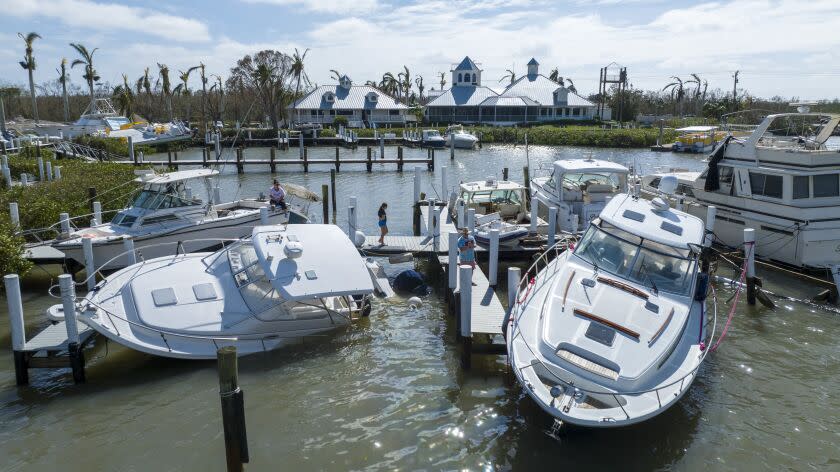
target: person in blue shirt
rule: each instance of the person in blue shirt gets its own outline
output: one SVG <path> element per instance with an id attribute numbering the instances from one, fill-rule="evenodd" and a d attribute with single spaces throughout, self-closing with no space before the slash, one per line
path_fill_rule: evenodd
<path id="1" fill-rule="evenodd" d="M 387 215 L 386 211 L 388 206 L 384 201 L 379 208 L 378 213 L 378 226 L 380 229 L 380 234 L 379 243 L 381 246 L 385 246 L 384 238 L 389 232 L 387 225 Z"/>
<path id="2" fill-rule="evenodd" d="M 458 240 L 457 245 L 459 252 L 459 265 L 469 265 L 474 271 L 476 266 L 475 253 L 476 242 L 473 236 L 469 235 L 469 231 L 466 227 L 461 229 L 461 235 Z M 476 285 L 473 281 L 472 285 Z"/>

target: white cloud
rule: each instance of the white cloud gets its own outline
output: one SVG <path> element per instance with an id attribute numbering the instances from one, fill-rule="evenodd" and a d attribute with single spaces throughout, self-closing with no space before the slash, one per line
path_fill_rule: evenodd
<path id="1" fill-rule="evenodd" d="M 88 0 L 0 0 L 0 9 L 6 15 L 21 18 L 48 18 L 62 22 L 69 26 L 82 28 L 86 30 L 115 31 L 147 34 L 177 41 L 192 42 L 206 41 L 210 39 L 210 34 L 206 24 L 196 20 L 143 8 L 125 6 L 113 3 L 100 3 Z"/>
<path id="2" fill-rule="evenodd" d="M 247 3 L 256 3 L 269 4 L 281 6 L 287 6 L 299 8 L 310 11 L 322 13 L 341 13 L 356 14 L 360 12 L 372 10 L 379 6 L 378 0 L 355 0 L 351 2 L 343 2 L 332 0 L 242 0 Z"/>

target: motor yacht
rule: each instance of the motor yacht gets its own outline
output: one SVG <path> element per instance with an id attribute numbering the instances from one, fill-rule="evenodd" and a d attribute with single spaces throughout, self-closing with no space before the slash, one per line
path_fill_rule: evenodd
<path id="1" fill-rule="evenodd" d="M 209 191 L 209 179 L 219 173 L 214 169 L 197 169 L 160 174 L 151 173 L 142 175 L 136 180 L 143 186 L 127 207 L 117 212 L 111 221 L 80 228 L 58 236 L 50 245 L 65 254 L 70 262 L 81 268 L 85 263 L 83 240 L 89 237 L 93 244 L 94 265 L 98 269 L 114 270 L 126 266 L 131 260 L 123 254 L 125 238 L 133 239 L 135 247 L 144 258 L 151 259 L 181 251 L 192 252 L 214 247 L 224 240 L 237 239 L 250 235 L 253 228 L 261 223 L 260 208 L 268 206 L 268 224 L 307 223 L 308 200 L 287 196 L 287 209 L 271 208 L 265 198 L 246 198 L 228 202 L 204 202 L 193 194 L 187 182 L 204 179 Z"/>
<path id="2" fill-rule="evenodd" d="M 448 126 L 445 133 L 445 144 L 447 147 L 452 146 L 452 142 L 454 141 L 454 147 L 460 149 L 474 149 L 479 142 L 479 138 L 473 134 L 464 130 L 463 126 L 459 124 Z"/>
<path id="3" fill-rule="evenodd" d="M 594 218 L 575 247 L 562 240 L 538 259 L 523 279 L 505 328 L 509 359 L 515 375 L 527 393 L 541 408 L 559 421 L 586 427 L 614 427 L 637 423 L 658 415 L 677 402 L 688 390 L 706 356 L 714 328 L 714 303 L 710 303 L 712 329 L 707 329 L 707 304 L 708 274 L 702 272 L 699 257 L 704 236 L 704 224 L 699 218 L 671 208 L 663 198 L 650 201 L 625 194 L 617 194 L 602 210 L 599 218 Z"/>
<path id="4" fill-rule="evenodd" d="M 557 208 L 557 231 L 561 233 L 579 233 L 585 230 L 590 221 L 597 217 L 606 205 L 609 199 L 627 191 L 629 169 L 620 164 L 609 161 L 588 158 L 586 159 L 564 159 L 553 162 L 550 172 L 545 175 L 538 175 L 531 179 L 532 204 L 538 204 L 538 216 L 547 219 L 550 206 Z"/>
<path id="5" fill-rule="evenodd" d="M 370 308 L 369 297 L 374 289 L 370 272 L 356 248 L 339 228 L 333 225 L 309 224 L 305 225 L 275 225 L 254 227 L 250 237 L 212 253 L 176 254 L 142 261 L 111 274 L 78 302 L 78 319 L 109 339 L 132 349 L 159 356 L 189 359 L 215 359 L 217 350 L 224 346 L 236 346 L 238 356 L 272 350 L 304 337 L 309 337 L 345 326 L 367 314 Z"/>
<path id="6" fill-rule="evenodd" d="M 446 145 L 446 140 L 442 137 L 437 129 L 425 129 L 421 131 L 421 145 L 425 147 L 441 148 Z"/>

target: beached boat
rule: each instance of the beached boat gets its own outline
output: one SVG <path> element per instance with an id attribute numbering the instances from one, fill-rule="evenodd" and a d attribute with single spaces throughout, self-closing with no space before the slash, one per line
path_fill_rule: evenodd
<path id="1" fill-rule="evenodd" d="M 538 215 L 543 218 L 548 218 L 548 208 L 553 207 L 557 208 L 557 231 L 563 233 L 578 233 L 585 230 L 590 221 L 597 217 L 610 198 L 627 191 L 628 169 L 622 165 L 614 162 L 588 158 L 586 159 L 564 159 L 553 162 L 549 175 L 538 175 L 531 179 L 531 188 L 533 193 L 532 204 L 538 204 Z"/>
<path id="2" fill-rule="evenodd" d="M 478 144 L 479 138 L 472 134 L 464 130 L 463 126 L 459 124 L 448 126 L 445 133 L 445 146 L 451 146 L 454 140 L 454 147 L 461 149 L 473 149 Z"/>
<path id="3" fill-rule="evenodd" d="M 261 225 L 254 228 L 251 237 L 212 253 L 177 254 L 143 261 L 111 274 L 78 302 L 79 310 L 78 319 L 111 340 L 133 349 L 159 356 L 189 359 L 215 359 L 218 347 L 235 345 L 238 356 L 273 350 L 295 340 L 343 327 L 369 313 L 369 296 L 374 290 L 371 274 L 359 252 L 340 229 L 333 225 Z"/>
<path id="4" fill-rule="evenodd" d="M 707 330 L 706 298 L 708 275 L 700 271 L 699 255 L 704 237 L 704 223 L 694 216 L 669 208 L 664 198 L 651 201 L 620 193 L 614 197 L 591 223 L 577 246 L 564 252 L 550 250 L 534 264 L 524 278 L 505 329 L 509 360 L 517 378 L 529 396 L 545 411 L 560 421 L 587 427 L 616 427 L 640 422 L 659 414 L 677 402 L 689 389 L 707 353 L 708 334 L 715 329 Z"/>
<path id="5" fill-rule="evenodd" d="M 160 174 L 145 174 L 136 179 L 144 185 L 128 207 L 116 213 L 111 221 L 82 228 L 58 236 L 50 245 L 62 252 L 80 268 L 85 262 L 83 240 L 87 238 L 92 239 L 95 268 L 111 270 L 125 267 L 130 261 L 124 253 L 124 239 L 129 238 L 133 239 L 135 247 L 147 259 L 173 254 L 177 251 L 194 252 L 217 246 L 222 240 L 237 239 L 250 235 L 253 228 L 261 223 L 260 208 L 269 205 L 265 199 L 249 198 L 228 202 L 218 202 L 206 203 L 193 195 L 187 186 L 187 181 L 207 179 L 218 174 L 217 170 L 197 169 Z M 288 210 L 268 209 L 268 222 L 272 224 L 293 223 L 308 223 L 308 206 L 302 199 L 289 197 Z"/>

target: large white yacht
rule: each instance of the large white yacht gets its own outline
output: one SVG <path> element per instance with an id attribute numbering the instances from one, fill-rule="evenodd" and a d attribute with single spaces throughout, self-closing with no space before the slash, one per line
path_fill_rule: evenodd
<path id="1" fill-rule="evenodd" d="M 682 199 L 688 212 L 702 217 L 710 204 L 718 208 L 714 233 L 719 242 L 734 247 L 743 243 L 743 229 L 755 229 L 756 256 L 807 269 L 832 268 L 833 274 L 840 265 L 840 138 L 829 139 L 838 133 L 840 115 L 813 113 L 783 113 L 768 116 L 746 136 L 731 135 L 718 146 L 710 157 L 707 169 L 703 172 L 670 174 L 663 173 L 643 179 L 643 192 L 655 188 L 663 175 L 675 175 L 683 185 Z"/>
<path id="2" fill-rule="evenodd" d="M 239 356 L 276 349 L 292 340 L 345 326 L 369 312 L 369 296 L 374 290 L 370 274 L 364 260 L 343 232 L 334 225 L 255 226 L 251 237 L 228 246 L 214 253 L 177 254 L 143 261 L 114 273 L 101 282 L 79 302 L 79 319 L 109 339 L 136 350 L 160 356 L 191 359 L 215 359 L 218 347 L 235 345 Z"/>
<path id="3" fill-rule="evenodd" d="M 537 176 L 531 179 L 532 204 L 538 204 L 538 215 L 548 220 L 548 208 L 557 207 L 557 231 L 564 233 L 577 233 L 585 230 L 590 221 L 598 216 L 607 203 L 608 199 L 627 191 L 629 169 L 620 164 L 609 161 L 589 158 L 585 159 L 563 159 L 554 162 L 548 175 Z"/>
<path id="4" fill-rule="evenodd" d="M 614 427 L 636 423 L 657 415 L 678 401 L 690 387 L 707 352 L 707 331 L 706 300 L 709 276 L 700 272 L 699 256 L 704 236 L 704 223 L 694 216 L 669 208 L 666 200 L 659 198 L 652 202 L 626 194 L 620 194 L 613 197 L 598 217 L 591 222 L 577 246 L 560 253 L 567 243 L 562 241 L 538 260 L 524 277 L 506 329 L 509 360 L 516 376 L 528 394 L 541 408 L 560 421 L 587 427 Z"/>
<path id="5" fill-rule="evenodd" d="M 192 252 L 220 245 L 222 240 L 237 239 L 250 235 L 252 229 L 261 223 L 260 207 L 268 206 L 268 201 L 249 198 L 224 203 L 216 202 L 206 203 L 191 193 L 187 181 L 207 179 L 218 174 L 217 170 L 205 169 L 196 169 L 160 174 L 144 174 L 137 179 L 143 186 L 128 207 L 116 213 L 111 221 L 82 228 L 60 235 L 52 242 L 52 246 L 61 251 L 80 268 L 84 263 L 83 239 L 92 239 L 95 268 L 110 270 L 126 266 L 130 260 L 124 253 L 124 239 L 132 237 L 136 249 L 147 259 L 173 254 L 178 250 Z M 307 206 L 289 198 L 288 210 L 268 209 L 268 220 L 269 224 L 296 223 L 308 223 Z"/>

